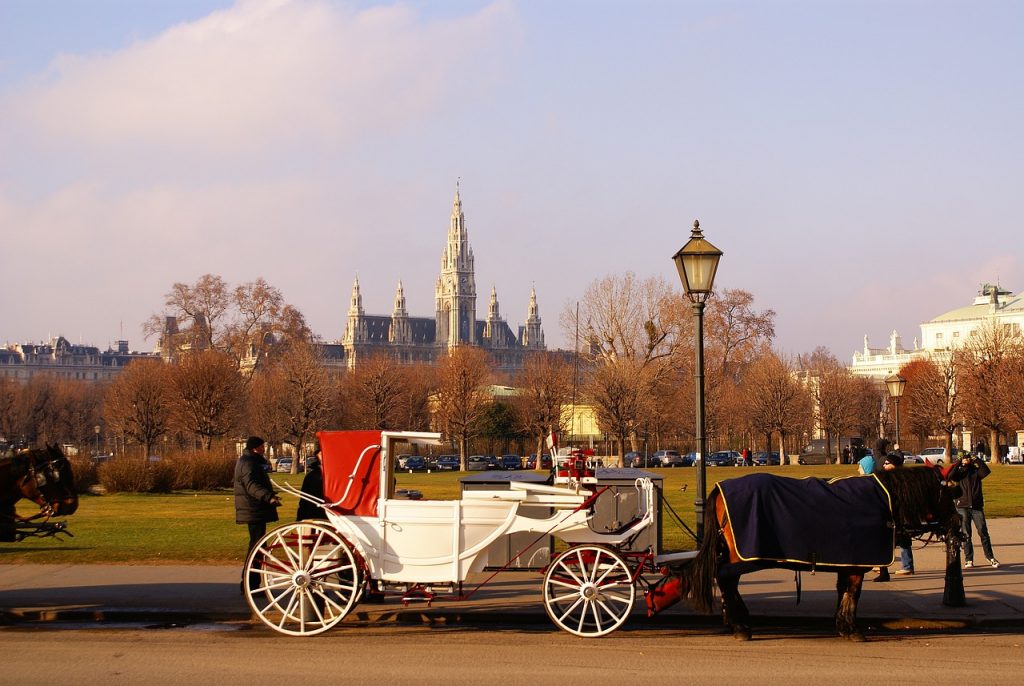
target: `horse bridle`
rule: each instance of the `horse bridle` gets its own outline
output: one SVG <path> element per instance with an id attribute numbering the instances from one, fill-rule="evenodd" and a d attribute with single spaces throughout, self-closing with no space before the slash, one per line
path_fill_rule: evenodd
<path id="1" fill-rule="evenodd" d="M 54 514 L 54 509 L 52 504 L 43 493 L 42 489 L 49 483 L 59 483 L 61 479 L 57 459 L 51 459 L 43 463 L 41 470 L 37 468 L 33 461 L 29 462 L 27 473 L 22 478 L 19 483 L 19 487 L 25 496 L 40 507 L 40 513 L 28 518 L 29 520 L 41 517 L 48 519 Z M 28 494 L 25 487 L 31 479 L 33 488 L 32 487 L 33 497 Z"/>

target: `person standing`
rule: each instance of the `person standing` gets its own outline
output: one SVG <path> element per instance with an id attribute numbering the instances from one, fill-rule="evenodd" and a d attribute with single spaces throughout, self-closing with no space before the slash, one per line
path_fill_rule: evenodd
<path id="1" fill-rule="evenodd" d="M 279 520 L 277 509 L 281 504 L 281 500 L 274 491 L 268 475 L 269 463 L 265 456 L 265 441 L 257 436 L 251 436 L 246 440 L 245 449 L 236 464 L 234 475 L 234 500 L 237 524 L 244 524 L 248 525 L 249 541 L 246 559 L 261 538 L 266 534 L 267 523 Z M 259 580 L 250 577 L 250 586 Z"/>
<path id="2" fill-rule="evenodd" d="M 324 497 L 323 488 L 322 457 L 322 450 L 318 441 L 312 455 L 306 460 L 306 472 L 301 487 L 301 492 L 320 499 Z M 297 521 L 317 519 L 322 520 L 327 519 L 324 508 L 311 501 L 300 499 L 296 514 Z"/>
<path id="3" fill-rule="evenodd" d="M 977 527 L 984 553 L 993 568 L 998 568 L 1000 564 L 994 555 L 984 512 L 984 499 L 982 481 L 992 472 L 983 459 L 964 453 L 958 461 L 964 466 L 964 474 L 959 482 L 963 493 L 955 502 L 962 521 L 964 564 L 965 568 L 972 568 L 974 548 L 972 538 L 972 525 Z"/>

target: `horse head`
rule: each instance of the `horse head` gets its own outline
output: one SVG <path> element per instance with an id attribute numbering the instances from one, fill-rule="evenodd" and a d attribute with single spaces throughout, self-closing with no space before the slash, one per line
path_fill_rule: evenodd
<path id="1" fill-rule="evenodd" d="M 45 509 L 49 508 L 56 516 L 72 515 L 78 508 L 78 496 L 75 489 L 74 478 L 70 462 L 56 446 L 48 446 L 43 450 L 37 450 L 30 453 L 31 462 L 29 475 L 38 497 L 25 496 L 38 503 Z"/>

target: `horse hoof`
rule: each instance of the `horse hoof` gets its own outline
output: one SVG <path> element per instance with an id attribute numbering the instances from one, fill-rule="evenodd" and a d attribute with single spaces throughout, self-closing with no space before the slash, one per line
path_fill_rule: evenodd
<path id="1" fill-rule="evenodd" d="M 743 628 L 734 630 L 733 636 L 736 640 L 743 641 L 747 641 L 751 640 L 751 630 L 748 628 Z"/>
<path id="2" fill-rule="evenodd" d="M 859 643 L 862 642 L 866 642 L 866 639 L 862 632 L 857 631 L 849 634 L 844 637 L 851 641 Z"/>

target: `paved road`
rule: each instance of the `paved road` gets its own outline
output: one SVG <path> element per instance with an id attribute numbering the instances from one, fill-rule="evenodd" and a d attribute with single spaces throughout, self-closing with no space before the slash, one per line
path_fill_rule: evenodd
<path id="1" fill-rule="evenodd" d="M 442 684 L 561 685 L 568 684 L 777 684 L 786 686 L 831 684 L 882 685 L 983 684 L 987 686 L 1017 686 L 1024 661 L 1024 635 L 1013 633 L 886 632 L 858 645 L 832 637 L 830 632 L 788 630 L 763 634 L 749 643 L 739 643 L 719 631 L 659 629 L 641 625 L 595 640 L 580 639 L 563 632 L 540 630 L 350 625 L 313 638 L 293 639 L 262 629 L 234 631 L 220 627 L 132 630 L 106 628 L 45 630 L 0 627 L 0 649 L 4 653 L 3 683 L 41 684 L 41 663 L 51 659 L 73 666 L 74 684 L 113 686 L 120 684 L 217 684 L 223 686 L 262 684 Z"/>
<path id="2" fill-rule="evenodd" d="M 134 566 L 112 565 L 63 566 L 0 564 L 0 619 L 9 622 L 42 620 L 158 622 L 184 623 L 249 620 L 249 611 L 238 590 L 239 569 L 220 566 Z M 992 519 L 989 526 L 1002 566 L 998 569 L 982 567 L 964 571 L 967 606 L 956 608 L 942 606 L 944 553 L 938 544 L 915 551 L 918 574 L 912 577 L 895 577 L 887 584 L 867 582 L 860 606 L 860 619 L 870 627 L 937 627 L 1024 628 L 1024 518 Z M 404 607 L 396 599 L 380 604 L 360 603 L 351 614 L 352 621 L 466 625 L 524 625 L 551 627 L 540 600 L 540 575 L 524 572 L 502 573 L 468 601 L 440 600 L 429 606 Z M 835 605 L 834 574 L 803 574 L 803 598 L 797 606 L 793 573 L 775 569 L 746 576 L 740 588 L 754 617 L 755 633 L 759 624 L 829 626 Z M 653 620 L 645 619 L 641 599 L 631 624 L 650 622 L 653 627 L 718 627 L 718 618 L 698 615 L 684 602 Z"/>

